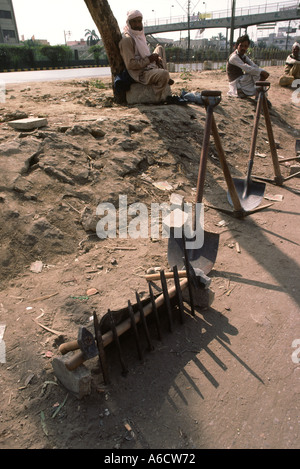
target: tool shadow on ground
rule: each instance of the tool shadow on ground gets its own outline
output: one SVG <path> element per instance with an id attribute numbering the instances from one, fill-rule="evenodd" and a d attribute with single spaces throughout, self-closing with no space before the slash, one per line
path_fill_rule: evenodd
<path id="1" fill-rule="evenodd" d="M 226 364 L 228 354 L 256 379 L 263 384 L 263 379 L 236 353 L 231 348 L 231 338 L 239 334 L 237 328 L 231 324 L 228 318 L 212 307 L 202 310 L 197 307 L 195 316 L 191 315 L 189 305 L 185 303 L 186 316 L 183 324 L 181 324 L 176 309 L 173 309 L 174 327 L 171 334 L 166 313 L 160 309 L 160 317 L 162 321 L 163 336 L 162 341 L 155 340 L 156 333 L 155 326 L 151 317 L 147 318 L 154 345 L 154 351 L 147 351 L 147 343 L 142 330 L 138 329 L 145 358 L 141 361 L 134 344 L 135 340 L 133 333 L 129 331 L 122 336 L 122 346 L 123 358 L 127 362 L 129 373 L 124 377 L 121 373 L 121 367 L 117 365 L 118 361 L 118 354 L 112 343 L 107 350 L 108 366 L 110 371 L 112 387 L 111 398 L 116 400 L 118 406 L 128 415 L 132 415 L 138 411 L 139 405 L 139 399 L 143 398 L 144 412 L 148 413 L 150 421 L 166 400 L 176 413 L 172 415 L 172 423 L 175 427 L 183 425 L 184 420 L 186 426 L 190 425 L 192 416 L 189 412 L 190 399 L 186 394 L 186 386 L 192 389 L 196 395 L 204 401 L 207 397 L 207 384 L 212 386 L 216 389 L 222 385 L 221 381 L 207 365 L 205 359 L 209 357 L 222 372 L 227 372 L 231 365 Z M 137 436 L 144 447 L 151 447 L 151 441 L 147 440 L 142 429 L 147 427 L 147 421 L 134 416 L 131 422 L 134 428 L 134 420 L 139 430 Z M 221 353 L 216 353 L 210 346 L 216 340 L 222 347 Z M 177 414 L 184 404 L 186 411 Z M 134 392 L 134 411 L 131 407 Z M 122 389 L 121 395 L 114 393 Z"/>
<path id="2" fill-rule="evenodd" d="M 299 304 L 300 302 L 300 294 L 295 284 L 296 280 L 300 275 L 300 267 L 297 262 L 297 258 L 291 258 L 286 254 L 274 243 L 270 243 L 270 239 L 266 235 L 273 236 L 281 242 L 287 242 L 298 245 L 299 244 L 273 231 L 265 229 L 259 225 L 259 221 L 251 217 L 247 217 L 239 222 L 239 243 L 241 250 L 247 251 L 257 264 L 261 265 L 278 283 L 278 286 L 265 285 L 267 289 L 274 289 L 285 292 Z M 233 274 L 238 282 L 242 283 L 247 283 L 251 281 L 239 276 L 235 273 Z M 228 228 L 234 238 L 237 225 Z M 232 219 L 229 215 L 223 214 L 225 220 L 228 224 Z M 268 208 L 264 213 L 266 213 L 273 208 Z M 258 285 L 256 279 L 253 284 Z M 295 214 L 291 213 L 292 217 Z"/>
<path id="3" fill-rule="evenodd" d="M 143 358 L 141 359 L 136 346 L 134 333 L 131 328 L 120 337 L 123 361 L 127 364 L 128 374 L 123 374 L 118 350 L 114 343 L 109 344 L 105 349 L 109 383 L 105 385 L 98 358 L 87 361 L 86 366 L 92 370 L 92 385 L 91 394 L 78 401 L 77 397 L 68 392 L 68 407 L 81 409 L 74 416 L 61 409 L 60 416 L 64 422 L 63 437 L 57 426 L 57 422 L 51 419 L 47 419 L 48 431 L 47 441 L 50 446 L 74 448 L 88 448 L 97 440 L 105 445 L 106 438 L 111 440 L 114 435 L 119 434 L 113 440 L 120 449 L 138 448 L 136 449 L 163 448 L 163 438 L 148 431 L 153 427 L 161 424 L 159 414 L 167 407 L 167 418 L 164 425 L 174 431 L 173 442 L 178 441 L 177 428 L 193 429 L 194 420 L 192 412 L 194 400 L 199 398 L 203 401 L 211 396 L 210 386 L 217 390 L 223 384 L 218 371 L 229 372 L 235 361 L 242 366 L 249 374 L 263 384 L 263 379 L 231 348 L 232 338 L 238 335 L 238 329 L 221 313 L 212 307 L 204 308 L 195 307 L 195 315 L 191 314 L 189 302 L 185 300 L 184 305 L 185 314 L 183 324 L 176 303 L 172 302 L 173 327 L 171 332 L 168 315 L 164 306 L 159 308 L 162 337 L 160 341 L 157 334 L 157 326 L 152 314 L 146 317 L 154 349 L 149 351 L 146 334 L 140 321 L 137 326 Z M 52 399 L 60 400 L 61 393 L 67 391 L 59 386 L 52 393 Z M 111 416 L 99 427 L 100 417 L 103 413 Z M 125 431 L 123 422 L 129 422 L 131 429 L 131 433 Z M 87 427 L 86 437 L 75 429 Z M 222 347 L 219 353 L 215 351 L 215 340 Z M 30 402 L 27 411 L 30 415 Z M 109 396 L 106 402 L 104 396 Z M 39 423 L 37 415 L 37 427 Z"/>
<path id="4" fill-rule="evenodd" d="M 236 273 L 236 272 L 217 270 L 215 270 L 211 272 L 211 277 L 213 278 L 217 278 L 221 277 L 230 279 L 230 281 L 237 283 L 254 286 L 260 288 L 276 291 L 283 291 L 283 290 L 280 286 L 265 282 L 255 279 L 246 278 L 241 275 Z"/>

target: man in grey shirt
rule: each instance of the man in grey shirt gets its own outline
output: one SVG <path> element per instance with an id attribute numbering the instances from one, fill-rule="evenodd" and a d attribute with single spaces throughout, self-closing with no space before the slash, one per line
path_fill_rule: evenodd
<path id="1" fill-rule="evenodd" d="M 246 53 L 250 45 L 250 41 L 249 36 L 246 34 L 239 37 L 236 42 L 236 49 L 230 56 L 228 60 L 226 69 L 229 82 L 229 87 L 228 96 L 244 98 L 258 95 L 255 86 L 256 81 L 264 81 L 269 77 L 269 73 L 263 69 L 259 67 L 247 57 Z"/>

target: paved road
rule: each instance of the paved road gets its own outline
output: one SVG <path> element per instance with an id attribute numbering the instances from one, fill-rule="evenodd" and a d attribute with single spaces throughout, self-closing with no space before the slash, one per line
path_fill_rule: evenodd
<path id="1" fill-rule="evenodd" d="M 27 83 L 40 81 L 53 81 L 60 80 L 77 79 L 81 79 L 93 77 L 98 78 L 102 76 L 109 76 L 111 72 L 109 67 L 99 67 L 95 68 L 72 69 L 54 70 L 32 71 L 8 72 L 0 73 L 0 84 L 4 82 L 5 84 L 22 83 Z"/>

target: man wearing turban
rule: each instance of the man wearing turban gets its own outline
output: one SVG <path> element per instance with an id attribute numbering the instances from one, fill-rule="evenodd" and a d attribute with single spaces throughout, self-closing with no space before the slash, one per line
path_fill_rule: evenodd
<path id="1" fill-rule="evenodd" d="M 166 63 L 165 53 L 163 47 L 159 46 L 151 53 L 146 40 L 143 27 L 143 14 L 138 10 L 132 10 L 127 13 L 127 18 L 126 25 L 124 29 L 124 35 L 119 44 L 120 52 L 125 64 L 127 70 L 130 76 L 137 82 L 147 85 L 151 85 L 155 94 L 157 101 L 162 101 L 168 93 L 169 89 L 169 85 L 175 83 L 170 78 Z"/>
<path id="2" fill-rule="evenodd" d="M 285 65 L 284 73 L 285 74 L 280 77 L 279 84 L 281 86 L 291 86 L 294 80 L 296 79 L 300 79 L 300 44 L 297 42 L 295 42 L 292 47 L 292 54 L 291 54 L 287 57 Z"/>

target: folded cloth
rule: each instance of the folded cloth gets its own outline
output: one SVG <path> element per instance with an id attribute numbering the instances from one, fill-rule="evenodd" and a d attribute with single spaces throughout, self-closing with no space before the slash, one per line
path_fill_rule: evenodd
<path id="1" fill-rule="evenodd" d="M 125 68 L 122 72 L 115 76 L 114 81 L 114 87 L 117 92 L 128 91 L 130 88 L 131 84 L 135 83 L 135 80 L 131 77 L 126 69 Z"/>
<path id="2" fill-rule="evenodd" d="M 197 92 L 196 93 L 188 92 L 184 90 L 182 90 L 180 97 L 180 98 L 185 100 L 189 102 L 191 102 L 202 105 L 204 104 L 203 99 L 201 93 Z"/>
<path id="3" fill-rule="evenodd" d="M 174 95 L 170 96 L 167 96 L 166 99 L 166 103 L 168 104 L 172 104 L 185 105 L 189 102 L 187 100 L 178 96 Z"/>

